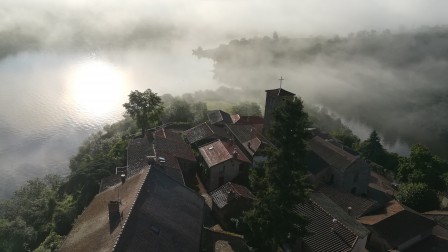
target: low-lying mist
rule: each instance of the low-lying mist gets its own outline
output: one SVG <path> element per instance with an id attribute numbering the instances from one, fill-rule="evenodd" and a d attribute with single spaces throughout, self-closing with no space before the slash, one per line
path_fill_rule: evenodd
<path id="1" fill-rule="evenodd" d="M 294 92 L 307 102 L 324 106 L 347 119 L 359 121 L 381 132 L 385 140 L 392 144 L 399 139 L 409 144 L 422 143 L 427 145 L 438 154 L 448 157 L 447 145 L 448 137 L 448 78 L 446 71 L 448 64 L 448 29 L 444 27 L 429 27 L 405 32 L 393 33 L 388 30 L 382 32 L 364 31 L 344 37 L 295 39 L 279 36 L 235 40 L 214 49 L 204 50 L 200 48 L 194 52 L 197 56 L 214 59 L 214 75 L 217 80 L 228 85 L 245 89 L 266 89 L 278 87 L 278 79 L 281 75 L 286 79 L 283 83 L 283 87 Z"/>

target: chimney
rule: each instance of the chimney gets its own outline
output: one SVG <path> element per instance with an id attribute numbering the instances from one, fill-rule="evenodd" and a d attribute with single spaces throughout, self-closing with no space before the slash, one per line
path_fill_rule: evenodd
<path id="1" fill-rule="evenodd" d="M 120 219 L 119 202 L 120 201 L 109 201 L 108 207 L 109 213 L 109 220 L 110 222 L 114 222 Z"/>
<path id="2" fill-rule="evenodd" d="M 126 179 L 126 175 L 124 174 L 122 174 L 120 175 L 122 184 L 124 184 Z"/>
<path id="3" fill-rule="evenodd" d="M 350 205 L 347 209 L 347 212 L 349 216 L 351 216 L 352 208 Z"/>
<path id="4" fill-rule="evenodd" d="M 249 140 L 248 144 L 248 148 L 252 150 L 251 147 L 251 142 Z"/>

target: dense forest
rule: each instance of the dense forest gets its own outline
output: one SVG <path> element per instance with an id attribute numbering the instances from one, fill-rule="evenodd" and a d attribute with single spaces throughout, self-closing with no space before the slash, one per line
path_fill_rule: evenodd
<path id="1" fill-rule="evenodd" d="M 277 79 L 281 76 L 285 77 L 284 87 L 300 96 L 309 103 L 322 105 L 347 118 L 357 120 L 377 129 L 387 142 L 392 144 L 399 138 L 409 144 L 422 143 L 428 146 L 439 155 L 448 157 L 448 150 L 445 145 L 448 140 L 448 91 L 446 69 L 448 65 L 448 27 L 423 27 L 419 29 L 393 32 L 389 30 L 379 31 L 362 31 L 345 36 L 297 38 L 284 37 L 275 33 L 270 37 L 257 37 L 246 39 L 233 40 L 214 49 L 204 49 L 200 47 L 192 52 L 198 56 L 214 60 L 214 77 L 220 82 L 232 87 L 242 88 L 241 93 L 249 94 L 259 90 L 278 87 Z"/>

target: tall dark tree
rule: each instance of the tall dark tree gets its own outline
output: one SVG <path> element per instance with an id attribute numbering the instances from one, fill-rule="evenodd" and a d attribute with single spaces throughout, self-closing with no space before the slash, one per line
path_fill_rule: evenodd
<path id="1" fill-rule="evenodd" d="M 298 97 L 291 100 L 287 100 L 273 112 L 273 122 L 269 132 L 269 137 L 276 147 L 268 150 L 268 159 L 262 166 L 252 170 L 250 177 L 252 187 L 257 197 L 251 210 L 245 213 L 243 220 L 247 227 L 245 233 L 250 245 L 262 251 L 276 251 L 278 246 L 288 242 L 292 242 L 306 233 L 306 226 L 307 220 L 292 210 L 296 205 L 306 200 L 308 191 L 304 177 L 306 173 L 304 158 L 306 153 L 305 140 L 310 136 L 306 129 L 309 125 L 308 116 L 303 110 L 303 103 Z"/>
<path id="2" fill-rule="evenodd" d="M 368 139 L 362 143 L 359 150 L 364 157 L 374 162 L 381 164 L 383 159 L 385 155 L 385 151 L 380 141 L 380 139 L 376 131 L 374 130 L 373 130 L 370 135 Z"/>
<path id="3" fill-rule="evenodd" d="M 152 92 L 150 88 L 143 92 L 137 90 L 133 91 L 129 94 L 129 102 L 123 104 L 127 112 L 136 122 L 138 127 L 142 129 L 142 135 L 144 135 L 146 129 L 152 125 L 159 121 L 160 116 L 163 111 L 163 107 L 161 99 L 157 94 Z"/>

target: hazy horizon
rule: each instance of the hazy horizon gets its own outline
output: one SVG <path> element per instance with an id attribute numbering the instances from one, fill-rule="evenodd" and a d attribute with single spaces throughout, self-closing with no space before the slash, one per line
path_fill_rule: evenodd
<path id="1" fill-rule="evenodd" d="M 215 90 L 221 86 L 242 87 L 236 83 L 226 83 L 214 78 L 215 65 L 211 59 L 199 59 L 192 55 L 192 50 L 200 46 L 205 49 L 216 48 L 235 39 L 271 36 L 276 31 L 281 37 L 300 38 L 345 36 L 363 30 L 406 32 L 425 26 L 444 26 L 448 24 L 448 17 L 444 12 L 448 3 L 443 1 L 367 1 L 343 0 L 331 5 L 326 1 L 266 1 L 244 0 L 211 0 L 189 1 L 172 0 L 156 1 L 102 1 L 0 1 L 0 81 L 0 171 L 4 172 L 0 180 L 0 198 L 5 197 L 26 180 L 53 172 L 61 174 L 68 174 L 68 158 L 74 154 L 84 138 L 105 124 L 118 120 L 123 112 L 122 104 L 130 90 L 150 88 L 160 94 L 180 95 L 206 89 Z M 276 87 L 279 75 L 286 75 L 285 88 L 305 83 L 299 74 L 293 75 L 288 72 L 303 73 L 311 68 L 298 70 L 285 68 L 276 70 L 272 80 L 265 80 Z M 333 68 L 332 64 L 323 62 L 329 76 L 341 75 L 348 78 L 351 72 L 344 72 L 350 64 L 340 64 Z M 335 91 L 339 90 L 335 82 L 330 85 L 310 86 L 303 94 L 312 98 L 312 93 Z M 395 80 L 392 74 L 382 76 L 383 80 Z"/>

